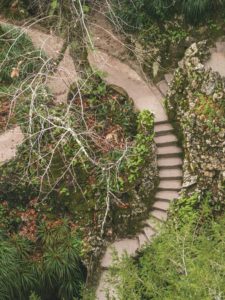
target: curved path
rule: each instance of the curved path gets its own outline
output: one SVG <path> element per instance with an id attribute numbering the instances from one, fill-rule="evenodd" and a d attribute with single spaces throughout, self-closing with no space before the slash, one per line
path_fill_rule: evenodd
<path id="1" fill-rule="evenodd" d="M 164 80 L 158 83 L 157 87 L 153 85 L 147 85 L 139 76 L 135 71 L 117 59 L 112 57 L 105 53 L 100 51 L 89 53 L 89 61 L 92 67 L 100 70 L 106 73 L 105 79 L 109 84 L 113 84 L 123 88 L 133 100 L 136 108 L 139 110 L 148 109 L 154 113 L 155 117 L 155 142 L 157 146 L 157 161 L 159 169 L 159 176 L 160 182 L 155 197 L 155 202 L 148 219 L 143 222 L 143 230 L 131 239 L 125 239 L 117 240 L 108 247 L 101 261 L 102 272 L 96 294 L 96 299 L 100 300 L 111 299 L 118 299 L 112 285 L 107 282 L 107 278 L 109 273 L 108 269 L 112 265 L 113 259 L 113 253 L 116 249 L 119 257 L 125 252 L 129 255 L 134 256 L 140 251 L 144 244 L 149 243 L 159 229 L 159 227 L 167 218 L 167 212 L 170 202 L 174 199 L 178 197 L 182 184 L 182 161 L 181 157 L 182 151 L 177 145 L 177 139 L 174 133 L 174 129 L 169 122 L 165 111 L 163 107 L 163 99 L 167 91 L 169 83 L 171 79 L 171 75 L 167 74 Z"/>
<path id="2" fill-rule="evenodd" d="M 111 298 L 117 299 L 117 297 L 112 285 L 107 282 L 108 270 L 113 261 L 112 253 L 115 249 L 120 257 L 125 252 L 130 255 L 135 256 L 145 243 L 149 243 L 158 231 L 160 226 L 167 218 L 167 212 L 170 202 L 174 199 L 178 197 L 182 184 L 182 161 L 181 157 L 182 151 L 177 145 L 177 139 L 174 133 L 174 129 L 169 122 L 165 111 L 163 107 L 163 99 L 168 89 L 168 85 L 171 80 L 171 74 L 165 75 L 165 79 L 158 83 L 157 86 L 146 84 L 135 71 L 117 59 L 112 57 L 102 51 L 89 52 L 89 61 L 93 68 L 99 69 L 107 74 L 105 78 L 109 84 L 113 84 L 123 88 L 133 100 L 137 110 L 148 109 L 154 113 L 155 117 L 155 142 L 157 146 L 157 161 L 159 169 L 159 176 L 160 180 L 153 207 L 148 219 L 143 222 L 143 230 L 131 239 L 125 239 L 117 240 L 108 247 L 101 261 L 102 272 L 96 294 L 96 300 L 103 300 Z M 77 76 L 72 59 L 67 48 L 63 58 L 58 67 L 57 72 L 52 76 L 47 76 L 47 83 L 53 94 L 57 103 L 66 102 L 70 84 L 77 80 Z M 22 29 L 31 39 L 35 47 L 42 48 L 49 58 L 57 59 L 63 45 L 63 40 L 53 35 L 46 34 L 33 28 L 28 27 Z M 14 157 L 16 153 L 16 149 L 17 145 L 22 143 L 23 136 L 19 126 L 4 133 L 0 137 L 0 164 Z M 225 42 L 217 42 L 215 48 L 211 49 L 211 57 L 205 67 L 211 67 L 214 71 L 218 71 L 221 75 L 225 75 L 224 70 L 225 62 L 224 58 Z M 0 24 L 11 25 L 0 18 Z M 219 64 L 222 60 L 223 64 Z"/>
<path id="3" fill-rule="evenodd" d="M 222 39 L 220 39 L 216 42 L 214 47 L 209 49 L 211 50 L 210 51 L 211 55 L 209 59 L 205 64 L 206 69 L 211 68 L 214 72 L 218 72 L 221 76 L 225 76 L 225 43 L 224 38 Z"/>
<path id="4" fill-rule="evenodd" d="M 52 75 L 48 74 L 46 78 L 46 83 L 54 97 L 55 103 L 66 103 L 70 85 L 78 79 L 73 60 L 69 53 L 69 49 L 68 46 L 65 52 L 63 58 L 57 68 L 56 72 Z M 31 27 L 22 27 L 10 24 L 9 22 L 4 19 L 0 17 L 0 25 L 10 26 L 8 31 L 13 30 L 14 27 L 19 29 L 23 32 L 28 35 L 32 42 L 34 47 L 42 49 L 44 53 L 46 53 L 49 59 L 57 59 L 59 55 L 64 43 L 63 39 L 60 38 L 55 35 L 47 34 L 43 32 Z M 0 135 L 0 165 L 11 159 L 15 157 L 17 148 L 23 141 L 24 137 L 22 131 L 18 125 L 14 128 L 6 131 Z"/>

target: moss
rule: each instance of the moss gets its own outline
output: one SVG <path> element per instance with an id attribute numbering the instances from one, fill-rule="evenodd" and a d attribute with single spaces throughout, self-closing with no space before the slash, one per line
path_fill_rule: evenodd
<path id="1" fill-rule="evenodd" d="M 222 207 L 224 202 L 224 192 L 221 188 L 222 184 L 222 171 L 224 167 L 223 141 L 225 124 L 224 119 L 224 79 L 217 73 L 212 72 L 212 70 L 205 70 L 201 63 L 207 53 L 204 51 L 205 43 L 199 43 L 193 45 L 186 53 L 183 66 L 177 69 L 174 75 L 166 101 L 166 105 L 169 116 L 176 126 L 178 130 L 182 135 L 185 161 L 185 177 L 187 184 L 186 192 L 189 193 L 198 190 L 204 192 L 211 191 L 215 211 L 218 211 L 218 206 Z"/>

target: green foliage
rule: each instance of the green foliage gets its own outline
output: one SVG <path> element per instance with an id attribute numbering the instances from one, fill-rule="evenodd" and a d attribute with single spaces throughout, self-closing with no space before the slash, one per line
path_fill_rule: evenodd
<path id="1" fill-rule="evenodd" d="M 13 0 L 1 0 L 0 3 L 0 9 L 3 14 L 3 11 L 6 16 L 7 14 L 7 17 L 13 17 L 18 19 L 23 18 L 27 16 L 27 12 L 26 10 L 28 7 L 30 1 L 33 1 L 31 0 L 21 0 L 17 1 Z"/>
<path id="2" fill-rule="evenodd" d="M 182 9 L 184 14 L 189 21 L 193 21 L 195 22 L 201 20 L 208 15 L 209 15 L 214 12 L 218 12 L 218 9 L 224 9 L 225 7 L 225 1 L 223 0 L 216 0 L 212 1 L 208 0 L 183 0 L 182 3 Z"/>
<path id="3" fill-rule="evenodd" d="M 18 83 L 27 78 L 28 74 L 30 78 L 32 78 L 32 74 L 36 74 L 42 64 L 44 57 L 40 50 L 35 50 L 30 39 L 26 36 L 27 35 L 14 27 L 6 25 L 0 25 L 0 37 L 4 42 L 0 44 L 0 81 L 6 85 L 18 85 Z M 19 72 L 19 76 L 12 78 L 11 74 L 13 69 L 18 67 Z"/>
<path id="4" fill-rule="evenodd" d="M 59 222 L 55 224 L 45 224 L 40 227 L 39 236 L 42 247 L 43 254 L 42 258 L 37 266 L 37 274 L 40 279 L 40 287 L 37 294 L 41 295 L 41 299 L 46 299 L 51 295 L 55 299 L 72 299 L 74 296 L 78 297 L 81 289 L 81 284 L 86 279 L 81 269 L 80 257 L 82 245 L 76 233 L 71 230 L 68 222 L 64 221 L 65 222 Z"/>
<path id="5" fill-rule="evenodd" d="M 170 27 L 165 34 L 165 38 L 166 38 L 170 39 L 173 44 L 179 43 L 178 44 L 183 41 L 184 41 L 184 40 L 187 36 L 187 32 L 183 29 L 180 27 L 179 26 L 175 27 L 170 29 Z"/>
<path id="6" fill-rule="evenodd" d="M 169 299 L 173 300 L 196 299 L 224 299 L 225 295 L 225 226 L 224 216 L 215 220 L 211 216 L 211 212 L 207 198 L 203 204 L 198 204 L 198 210 L 196 206 L 198 199 L 196 194 L 190 198 L 185 198 L 177 201 L 176 208 L 176 214 L 162 230 L 160 234 L 145 248 L 138 262 L 134 262 L 131 258 L 126 257 L 112 269 L 112 274 L 116 275 L 118 288 L 119 300 L 129 299 L 134 300 L 154 300 Z M 176 215 L 181 209 L 180 215 Z"/>
<path id="7" fill-rule="evenodd" d="M 211 195 L 212 194 L 208 193 L 203 197 L 201 196 L 197 193 L 196 193 L 188 197 L 184 196 L 177 201 L 172 205 L 171 210 L 170 212 L 173 218 L 176 222 L 178 226 L 182 226 L 186 224 L 194 225 L 197 224 L 201 219 L 205 219 L 200 221 L 205 221 L 210 215 L 212 212 L 209 206 L 209 203 L 211 203 Z"/>
<path id="8" fill-rule="evenodd" d="M 145 165 L 146 165 L 149 155 L 151 151 L 151 146 L 153 142 L 154 132 L 153 134 L 154 123 L 154 119 L 153 114 L 146 110 L 141 112 L 138 116 L 138 130 L 140 132 L 136 135 L 135 142 L 135 146 L 133 149 L 132 153 L 131 153 L 127 163 L 128 173 L 128 179 L 129 183 L 133 183 L 138 179 L 140 172 L 141 168 Z"/>
<path id="9" fill-rule="evenodd" d="M 51 0 L 50 6 L 50 10 L 49 14 L 52 15 L 55 13 L 56 9 L 60 8 L 59 7 L 59 3 L 58 0 Z"/>
<path id="10" fill-rule="evenodd" d="M 208 16 L 213 13 L 216 13 L 218 9 L 224 9 L 225 5 L 225 0 L 218 0 L 214 1 L 208 0 L 175 0 L 177 1 L 169 0 L 154 0 L 150 1 L 146 0 L 138 0 L 132 3 L 128 0 L 123 0 L 118 7 L 118 4 L 115 8 L 123 20 L 129 25 L 130 29 L 135 28 L 142 29 L 140 28 L 145 28 L 148 23 L 149 25 L 149 18 L 153 17 L 154 18 L 164 20 L 174 16 L 176 13 L 183 14 L 187 21 L 192 22 L 197 22 L 202 21 L 204 17 Z"/>
<path id="11" fill-rule="evenodd" d="M 30 243 L 28 240 L 15 235 L 14 237 L 7 237 L 2 235 L 0 241 L 0 296 L 2 300 L 6 300 L 19 299 L 23 300 L 27 299 L 31 300 L 42 299 L 62 299 L 69 300 L 80 295 L 81 286 L 85 279 L 85 273 L 80 261 L 81 247 L 81 243 L 80 239 L 75 231 L 71 229 L 67 221 L 61 221 L 43 224 L 40 228 L 38 236 L 38 241 L 36 245 Z"/>
<path id="12" fill-rule="evenodd" d="M 32 292 L 29 298 L 29 300 L 41 300 L 41 298 L 39 296 L 38 297 L 36 293 Z"/>
<path id="13" fill-rule="evenodd" d="M 225 113 L 225 109 L 223 101 L 214 100 L 213 101 L 213 97 L 204 95 L 205 94 L 197 93 L 196 96 L 197 97 L 195 106 L 193 109 L 194 111 L 201 119 L 211 131 L 217 133 L 220 131 L 220 127 L 225 125 L 225 116 L 224 118 Z"/>
<path id="14" fill-rule="evenodd" d="M 30 245 L 28 241 L 18 237 L 13 237 L 12 239 L 8 240 L 1 236 L 0 239 L 0 298 L 4 300 L 9 299 L 20 299 L 22 300 L 29 296 L 28 295 L 30 288 L 36 284 L 36 279 L 35 275 L 32 271 L 32 263 L 27 259 L 30 253 L 31 249 Z"/>

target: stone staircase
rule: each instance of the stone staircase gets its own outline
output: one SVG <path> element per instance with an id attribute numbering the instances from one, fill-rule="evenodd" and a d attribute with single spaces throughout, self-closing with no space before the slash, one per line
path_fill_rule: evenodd
<path id="1" fill-rule="evenodd" d="M 23 143 L 24 138 L 23 134 L 19 126 L 15 126 L 15 127 L 8 130 L 0 134 L 0 166 L 11 159 L 15 157 L 17 149 L 18 146 Z"/>
<path id="2" fill-rule="evenodd" d="M 159 82 L 156 86 L 152 85 L 148 85 L 140 78 L 136 72 L 129 67 L 118 60 L 109 56 L 106 53 L 100 52 L 89 55 L 90 64 L 107 73 L 106 80 L 108 84 L 113 84 L 123 88 L 134 101 L 135 107 L 139 110 L 148 109 L 155 114 L 155 141 L 157 148 L 157 159 L 159 170 L 159 177 L 160 181 L 155 196 L 155 200 L 148 219 L 143 222 L 143 229 L 134 238 L 128 238 L 116 241 L 108 247 L 101 261 L 101 267 L 102 271 L 98 287 L 96 293 L 96 300 L 117 299 L 116 293 L 113 287 L 107 280 L 109 269 L 113 262 L 113 254 L 115 250 L 120 258 L 125 253 L 131 256 L 135 256 L 146 243 L 150 243 L 152 239 L 159 231 L 160 227 L 167 218 L 167 212 L 170 202 L 177 197 L 182 185 L 182 151 L 177 144 L 177 139 L 174 133 L 174 129 L 169 122 L 163 107 L 162 101 L 168 89 L 168 85 L 172 78 L 172 74 L 166 74 L 165 79 Z M 67 95 L 68 87 L 71 82 L 70 80 L 76 78 L 76 73 L 70 56 L 66 54 L 63 59 L 58 68 L 59 71 L 51 78 L 47 82 L 54 94 L 56 87 L 60 86 L 60 90 L 63 90 L 63 95 Z M 47 45 L 45 50 L 49 57 L 53 57 L 58 54 L 59 48 L 59 40 L 55 41 L 55 37 L 45 34 L 33 29 L 25 29 L 35 46 L 42 46 Z M 16 145 L 13 153 L 12 156 L 15 156 Z M 0 19 L 0 23 L 8 23 Z M 64 99 L 60 93 L 60 100 Z M 59 80 L 64 83 L 59 85 Z M 107 296 L 105 290 L 109 290 Z M 54 43 L 49 43 L 51 39 Z M 53 88 L 50 83 L 54 83 Z M 59 102 L 57 98 L 55 102 Z M 1 144 L 1 136 L 0 138 L 0 146 Z"/>
<path id="3" fill-rule="evenodd" d="M 150 243 L 153 238 L 159 231 L 160 227 L 167 218 L 167 211 L 172 200 L 178 198 L 180 190 L 182 186 L 182 150 L 177 143 L 178 141 L 173 128 L 169 121 L 163 118 L 163 121 L 155 121 L 155 138 L 154 138 L 157 148 L 157 162 L 159 170 L 159 184 L 155 196 L 155 201 L 153 205 L 148 219 L 143 222 L 143 230 L 131 239 L 128 238 L 116 241 L 108 247 L 101 261 L 102 273 L 96 293 L 96 300 L 118 299 L 115 291 L 112 285 L 106 280 L 109 275 L 109 269 L 112 265 L 115 251 L 120 258 L 125 252 L 130 256 L 136 256 L 145 244 Z M 157 84 L 163 98 L 168 90 L 168 85 L 171 80 L 171 75 L 167 74 L 164 80 Z"/>

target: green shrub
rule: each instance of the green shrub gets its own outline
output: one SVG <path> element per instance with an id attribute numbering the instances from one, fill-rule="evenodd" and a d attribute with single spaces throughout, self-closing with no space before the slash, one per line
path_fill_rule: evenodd
<path id="1" fill-rule="evenodd" d="M 149 158 L 149 153 L 151 150 L 151 146 L 153 142 L 154 132 L 153 133 L 154 123 L 154 118 L 152 113 L 146 110 L 141 112 L 138 116 L 138 121 L 137 119 L 138 127 L 138 133 L 135 138 L 135 146 L 127 162 L 128 175 L 127 175 L 129 183 L 133 183 L 133 182 L 137 181 L 138 177 L 140 177 L 140 171 L 143 166 L 147 164 L 146 160 Z"/>
<path id="2" fill-rule="evenodd" d="M 81 240 L 77 237 L 76 231 L 71 230 L 70 226 L 66 220 L 47 223 L 42 225 L 39 230 L 39 235 L 40 243 L 43 254 L 36 266 L 36 270 L 37 278 L 39 278 L 39 288 L 35 289 L 38 295 L 40 295 L 42 300 L 53 299 L 73 299 L 73 297 L 79 297 L 82 284 L 85 280 L 85 275 L 83 272 L 80 257 L 82 246 Z"/>
<path id="3" fill-rule="evenodd" d="M 169 222 L 151 244 L 146 247 L 138 261 L 136 262 L 131 258 L 126 257 L 112 269 L 112 274 L 116 275 L 117 289 L 120 300 L 130 299 L 131 300 L 159 300 L 163 299 L 172 300 L 187 300 L 196 299 L 200 300 L 225 299 L 225 223 L 224 216 L 214 221 L 211 217 L 211 212 L 210 207 L 206 204 L 198 204 L 197 195 L 191 197 L 189 203 L 188 198 L 178 201 L 180 209 L 188 205 L 189 209 L 184 209 L 180 216 L 171 218 Z M 186 210 L 188 213 L 185 220 L 182 219 Z"/>
<path id="4" fill-rule="evenodd" d="M 0 300 L 9 300 L 16 299 L 20 300 L 37 299 L 47 300 L 52 299 L 59 299 L 70 300 L 74 297 L 79 297 L 82 285 L 85 280 L 86 275 L 80 259 L 81 249 L 81 242 L 76 232 L 70 228 L 69 223 L 65 220 L 60 220 L 56 222 L 49 222 L 41 226 L 39 231 L 37 243 L 35 244 L 30 242 L 26 239 L 16 235 L 12 237 L 7 237 L 2 234 L 0 238 Z"/>
<path id="5" fill-rule="evenodd" d="M 25 239 L 19 237 L 15 237 L 8 239 L 1 235 L 0 240 L 0 299 L 4 300 L 8 300 L 17 299 L 22 300 L 29 296 L 29 291 L 32 287 L 36 285 L 37 281 L 35 275 L 32 271 L 32 263 L 28 259 L 31 252 L 31 246 L 29 242 Z"/>
<path id="6" fill-rule="evenodd" d="M 1 42 L 0 47 L 0 78 L 1 82 L 8 85 L 13 84 L 17 84 L 23 80 L 30 78 L 39 71 L 40 67 L 43 65 L 43 61 L 44 57 L 41 51 L 42 50 L 34 49 L 33 45 L 31 41 L 26 34 L 12 26 L 6 25 L 0 25 L 0 38 L 5 42 Z M 19 76 L 12 78 L 11 74 L 13 69 L 18 67 L 19 72 Z"/>
<path id="7" fill-rule="evenodd" d="M 213 0 L 215 1 L 207 0 L 183 0 L 182 3 L 182 10 L 187 20 L 197 22 L 195 21 L 203 20 L 203 18 L 212 13 L 217 12 L 218 12 L 218 9 L 224 9 L 225 7 L 225 1 L 223 0 Z"/>
<path id="8" fill-rule="evenodd" d="M 120 1 L 120 5 L 116 5 L 115 9 L 121 18 L 130 26 L 126 27 L 132 29 L 137 28 L 142 28 L 149 24 L 151 17 L 162 20 L 167 19 L 176 14 L 182 14 L 187 21 L 192 22 L 198 22 L 203 20 L 203 19 L 211 14 L 218 12 L 218 9 L 225 9 L 225 0 L 217 0 L 213 1 L 209 0 L 154 0 L 151 1 L 147 0 L 138 0 L 134 2 L 127 0 Z M 114 4 L 118 3 L 115 0 Z"/>

